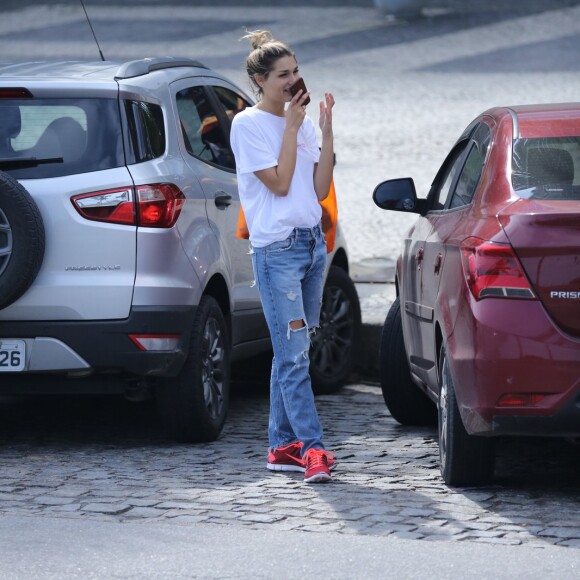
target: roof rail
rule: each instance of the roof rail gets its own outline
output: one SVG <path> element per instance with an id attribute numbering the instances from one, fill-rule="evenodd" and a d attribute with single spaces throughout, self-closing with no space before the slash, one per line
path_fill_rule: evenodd
<path id="1" fill-rule="evenodd" d="M 141 59 L 127 62 L 120 66 L 115 76 L 115 80 L 120 80 L 145 75 L 153 71 L 167 68 L 182 67 L 189 67 L 208 68 L 198 61 L 190 58 L 171 57 L 154 57 Z"/>

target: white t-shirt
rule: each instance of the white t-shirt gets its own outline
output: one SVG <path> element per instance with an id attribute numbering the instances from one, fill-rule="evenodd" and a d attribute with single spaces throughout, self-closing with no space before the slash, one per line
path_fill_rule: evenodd
<path id="1" fill-rule="evenodd" d="M 263 247 L 271 243 L 286 239 L 295 227 L 315 227 L 320 221 L 322 212 L 314 188 L 313 180 L 314 166 L 319 160 L 320 153 L 317 142 L 315 126 L 309 116 L 305 118 L 298 132 L 296 166 L 287 196 L 277 196 L 267 188 L 254 172 L 278 165 L 278 157 L 281 147 L 287 118 L 277 116 L 254 107 L 250 107 L 237 114 L 233 119 L 230 140 L 236 163 L 239 193 L 250 235 L 250 241 L 254 247 Z"/>

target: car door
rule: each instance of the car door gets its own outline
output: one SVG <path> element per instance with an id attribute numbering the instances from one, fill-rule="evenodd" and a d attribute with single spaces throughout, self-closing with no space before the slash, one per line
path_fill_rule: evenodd
<path id="1" fill-rule="evenodd" d="M 421 284 L 424 256 L 425 244 L 432 227 L 428 217 L 420 216 L 410 231 L 404 243 L 402 258 L 401 297 L 403 301 L 401 305 L 405 313 L 403 317 L 403 329 L 408 357 L 412 371 L 421 376 L 421 368 L 423 367 L 424 353 L 422 334 L 423 318 L 429 315 L 423 312 L 421 302 Z"/>
<path id="2" fill-rule="evenodd" d="M 459 266 L 460 261 L 458 243 L 470 235 L 469 216 L 470 206 L 481 177 L 491 136 L 490 128 L 482 122 L 476 129 L 470 139 L 460 144 L 456 150 L 438 197 L 439 203 L 443 203 L 443 209 L 430 212 L 426 217 L 432 226 L 424 245 L 420 300 L 424 314 L 422 332 L 423 354 L 427 371 L 426 382 L 430 385 L 437 385 L 437 370 L 435 362 L 438 356 L 435 335 L 435 323 L 439 317 L 445 316 L 447 306 L 443 297 L 442 304 L 438 304 L 439 290 L 442 276 L 451 270 L 445 268 L 448 255 Z"/>
<path id="3" fill-rule="evenodd" d="M 186 162 L 198 177 L 206 198 L 206 210 L 208 221 L 218 241 L 224 269 L 221 273 L 227 277 L 232 299 L 233 331 L 233 344 L 268 336 L 261 309 L 258 291 L 255 285 L 248 240 L 235 237 L 240 208 L 234 157 L 229 142 L 230 118 L 251 103 L 233 87 L 220 79 L 208 77 L 178 80 L 173 86 L 186 154 Z M 224 107 L 223 101 L 228 101 L 228 108 Z"/>
<path id="4" fill-rule="evenodd" d="M 411 233 L 410 239 L 406 242 L 408 246 L 408 253 L 405 259 L 408 271 L 404 295 L 405 323 L 404 333 L 406 347 L 412 372 L 428 385 L 435 368 L 433 329 L 434 325 L 434 315 L 433 292 L 428 286 L 433 283 L 433 278 L 439 275 L 442 260 L 440 239 L 437 230 L 446 212 L 445 208 L 452 194 L 465 159 L 465 152 L 469 139 L 462 139 L 454 146 L 435 178 L 428 197 L 429 210 L 424 216 L 420 216 Z"/>
<path id="5" fill-rule="evenodd" d="M 2 311 L 1 320 L 102 320 L 123 319 L 130 315 L 137 267 L 137 226 L 131 219 L 118 221 L 103 209 L 131 205 L 133 180 L 124 158 L 118 94 L 101 89 L 84 88 L 74 92 L 64 88 L 62 82 L 40 83 L 42 89 L 30 79 L 29 89 L 18 89 L 29 93 L 30 97 L 15 99 L 2 97 L 0 109 L 1 124 L 12 129 L 10 138 L 0 138 L 5 148 L 0 154 L 5 162 L 2 166 L 31 196 L 41 216 L 28 218 L 26 233 L 43 242 L 44 252 L 39 270 L 27 290 Z M 2 208 L 0 208 L 0 253 L 5 260 L 0 275 L 10 262 L 10 270 L 23 256 Z M 9 168 L 10 158 L 30 161 Z M 17 282 L 26 268 L 20 263 L 14 278 Z M 27 207 L 21 202 L 13 207 Z M 8 94 L 17 92 L 8 88 Z"/>
<path id="6" fill-rule="evenodd" d="M 269 333 L 262 309 L 257 286 L 254 282 L 254 275 L 250 255 L 250 245 L 248 240 L 236 237 L 239 216 L 241 205 L 239 201 L 236 178 L 235 184 L 236 206 L 236 211 L 229 214 L 229 232 L 233 226 L 234 235 L 229 242 L 235 247 L 233 251 L 238 261 L 234 286 L 235 291 L 236 311 L 234 315 L 234 332 L 249 340 L 259 337 L 269 337 Z M 219 79 L 212 79 L 210 83 L 210 89 L 223 129 L 229 154 L 229 161 L 235 176 L 235 160 L 230 145 L 231 122 L 236 114 L 254 104 L 235 87 Z"/>

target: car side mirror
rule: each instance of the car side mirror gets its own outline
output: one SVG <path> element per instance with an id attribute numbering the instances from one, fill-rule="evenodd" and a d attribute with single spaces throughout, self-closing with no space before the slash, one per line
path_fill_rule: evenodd
<path id="1" fill-rule="evenodd" d="M 423 203 L 418 203 L 414 182 L 412 178 L 400 178 L 385 181 L 379 184 L 375 189 L 373 193 L 373 201 L 380 209 L 416 213 L 421 213 Z"/>

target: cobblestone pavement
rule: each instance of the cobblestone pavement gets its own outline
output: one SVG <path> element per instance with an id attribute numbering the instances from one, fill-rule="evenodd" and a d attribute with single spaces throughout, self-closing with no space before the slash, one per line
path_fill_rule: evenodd
<path id="1" fill-rule="evenodd" d="M 566 442 L 545 440 L 500 441 L 495 485 L 481 489 L 447 488 L 439 478 L 435 430 L 402 428 L 388 415 L 379 387 L 354 383 L 334 395 L 319 397 L 318 404 L 327 435 L 327 445 L 336 452 L 339 462 L 332 484 L 304 485 L 301 474 L 270 473 L 265 467 L 267 396 L 264 390 L 242 391 L 232 400 L 232 410 L 222 437 L 217 442 L 201 445 L 176 445 L 162 436 L 151 404 L 132 405 L 110 398 L 6 399 L 0 406 L 0 514 L 27 515 L 187 524 L 193 522 L 285 530 L 358 534 L 456 542 L 482 542 L 543 547 L 553 545 L 580 548 L 580 493 L 578 482 L 580 447 Z"/>

